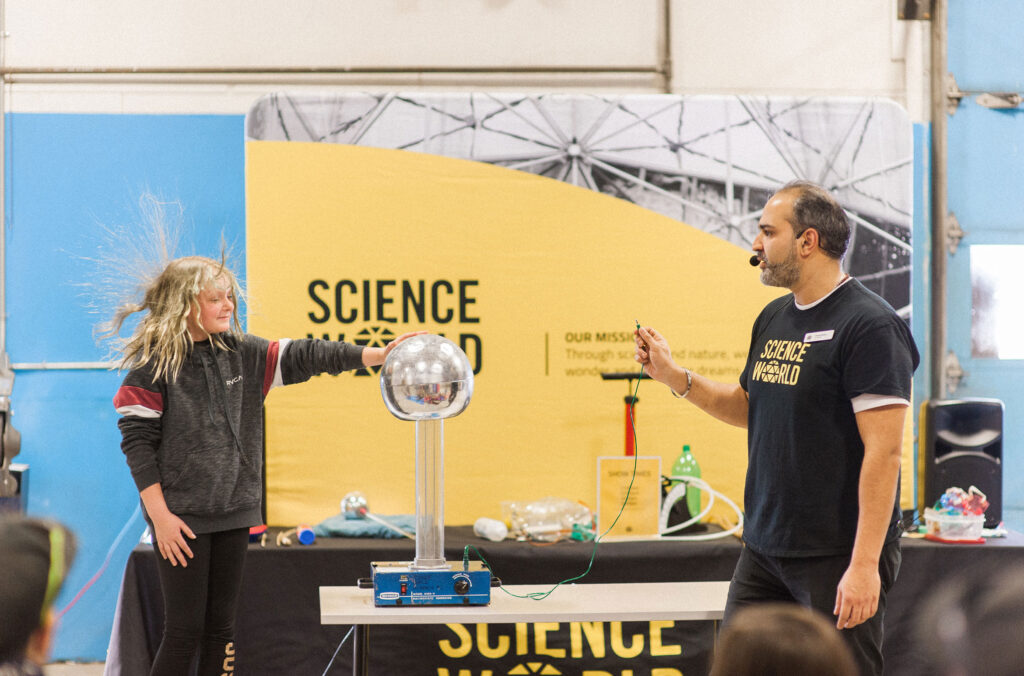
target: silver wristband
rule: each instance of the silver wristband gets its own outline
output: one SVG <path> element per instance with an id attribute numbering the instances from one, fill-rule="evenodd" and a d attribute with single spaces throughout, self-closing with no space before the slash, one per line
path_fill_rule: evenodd
<path id="1" fill-rule="evenodd" d="M 687 379 L 687 383 L 686 390 L 682 393 L 677 393 L 674 389 L 670 388 L 671 393 L 677 398 L 685 399 L 688 395 L 692 387 L 692 372 L 688 369 L 684 367 L 684 371 L 686 372 Z"/>

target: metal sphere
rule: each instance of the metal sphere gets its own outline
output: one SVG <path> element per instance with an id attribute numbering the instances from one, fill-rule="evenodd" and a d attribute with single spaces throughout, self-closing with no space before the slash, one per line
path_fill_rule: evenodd
<path id="1" fill-rule="evenodd" d="M 340 503 L 340 511 L 348 519 L 358 519 L 363 518 L 363 511 L 368 510 L 368 505 L 367 500 L 361 492 L 356 491 L 345 494 Z"/>
<path id="2" fill-rule="evenodd" d="M 462 412 L 468 404 L 472 395 L 474 379 L 469 359 L 460 347 L 450 340 L 439 335 L 425 334 L 408 338 L 396 346 L 388 355 L 381 371 L 380 386 L 386 407 L 396 417 L 403 420 L 420 420 L 452 417 Z"/>

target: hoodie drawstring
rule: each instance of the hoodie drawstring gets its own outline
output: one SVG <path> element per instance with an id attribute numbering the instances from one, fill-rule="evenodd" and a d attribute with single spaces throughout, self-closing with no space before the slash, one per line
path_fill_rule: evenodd
<path id="1" fill-rule="evenodd" d="M 228 396 L 226 386 L 220 371 L 218 362 L 215 355 L 209 355 L 202 352 L 201 357 L 204 375 L 210 395 L 208 399 L 208 411 L 211 421 L 215 423 L 214 399 L 215 393 L 210 385 L 210 376 L 209 369 L 212 362 L 214 380 L 218 383 L 220 392 L 220 399 L 223 405 L 228 425 L 243 463 L 250 464 L 247 458 L 228 404 Z"/>

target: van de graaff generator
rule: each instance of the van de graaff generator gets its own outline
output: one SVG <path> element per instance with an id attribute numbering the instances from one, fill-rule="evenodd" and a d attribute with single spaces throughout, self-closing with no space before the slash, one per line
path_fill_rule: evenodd
<path id="1" fill-rule="evenodd" d="M 414 562 L 371 562 L 375 606 L 427 605 L 486 605 L 490 603 L 491 573 L 479 560 L 450 565 L 444 558 L 444 512 L 443 419 L 458 415 L 467 407 L 473 392 L 473 372 L 466 354 L 452 341 L 438 335 L 418 335 L 405 340 L 390 351 L 381 371 L 380 384 L 385 406 L 398 419 L 416 422 L 416 553 Z"/>

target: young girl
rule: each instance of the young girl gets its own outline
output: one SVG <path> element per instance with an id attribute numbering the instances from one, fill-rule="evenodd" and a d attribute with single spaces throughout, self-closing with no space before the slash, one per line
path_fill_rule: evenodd
<path id="1" fill-rule="evenodd" d="M 114 399 L 122 435 L 122 448 L 154 534 L 165 607 L 165 632 L 150 674 L 174 676 L 186 675 L 198 645 L 200 675 L 233 673 L 235 614 L 250 527 L 261 524 L 263 401 L 272 387 L 303 382 L 316 375 L 382 364 L 389 350 L 412 333 L 401 336 L 383 349 L 319 340 L 270 341 L 243 333 L 235 310 L 240 291 L 236 278 L 223 262 L 196 256 L 174 259 L 146 286 L 143 302 L 119 307 L 111 326 L 115 334 L 131 314 L 144 312 L 135 331 L 120 350 L 121 367 L 130 369 Z"/>

